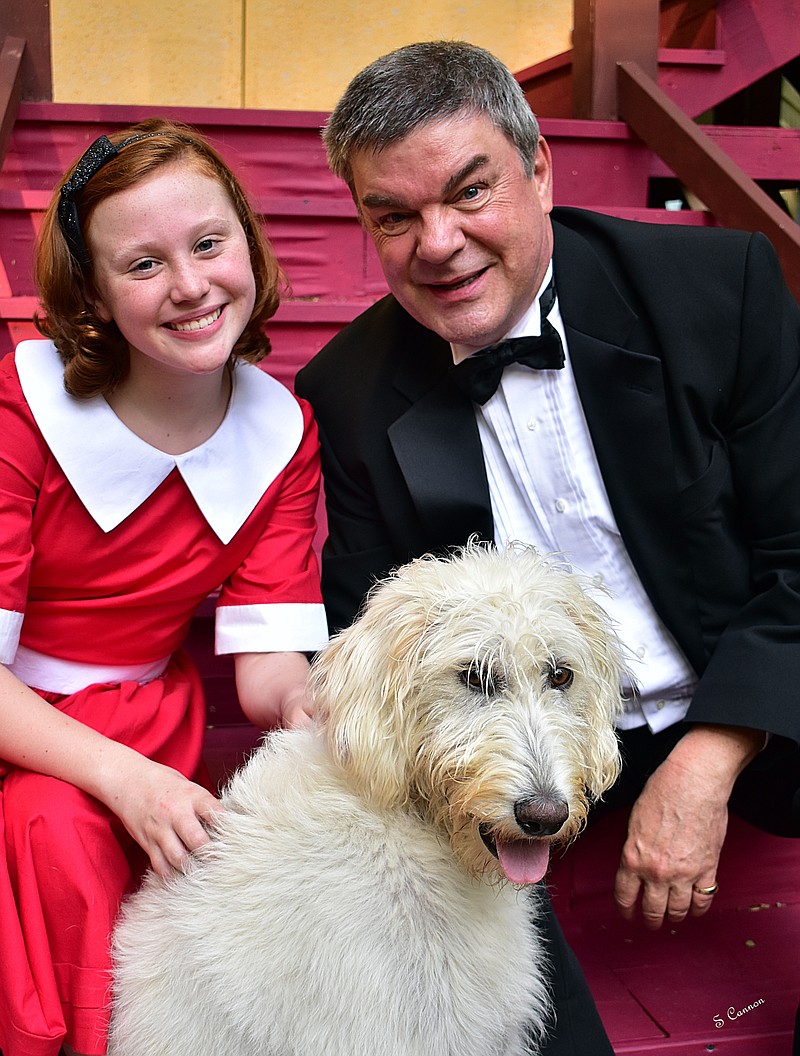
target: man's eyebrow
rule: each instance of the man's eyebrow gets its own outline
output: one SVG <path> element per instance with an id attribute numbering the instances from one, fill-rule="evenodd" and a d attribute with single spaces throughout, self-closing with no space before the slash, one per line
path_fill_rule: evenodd
<path id="1" fill-rule="evenodd" d="M 443 189 L 443 197 L 448 198 L 461 185 L 464 180 L 488 163 L 490 159 L 487 154 L 478 154 L 471 159 L 447 180 Z M 365 207 L 376 208 L 395 208 L 402 209 L 406 207 L 404 201 L 398 197 L 376 193 L 368 193 L 363 196 L 360 204 Z"/>
<path id="2" fill-rule="evenodd" d="M 391 196 L 374 193 L 364 194 L 360 202 L 362 206 L 381 208 L 391 207 L 402 208 L 404 204 L 401 199 Z"/>

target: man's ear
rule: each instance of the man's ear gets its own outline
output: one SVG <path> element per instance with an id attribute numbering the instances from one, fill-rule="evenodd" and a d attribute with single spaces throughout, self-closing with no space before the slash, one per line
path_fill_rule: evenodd
<path id="1" fill-rule="evenodd" d="M 537 151 L 534 161 L 534 168 L 533 179 L 536 185 L 537 192 L 545 213 L 549 213 L 553 206 L 553 198 L 552 185 L 553 181 L 552 164 L 552 159 L 549 146 L 544 138 L 539 136 Z"/>

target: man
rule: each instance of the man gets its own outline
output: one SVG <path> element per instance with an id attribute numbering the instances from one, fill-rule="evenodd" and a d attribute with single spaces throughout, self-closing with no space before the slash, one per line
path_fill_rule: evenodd
<path id="1" fill-rule="evenodd" d="M 558 553 L 612 593 L 606 602 L 630 651 L 635 679 L 620 730 L 628 763 L 624 784 L 637 794 L 614 888 L 624 916 L 640 911 L 650 927 L 704 913 L 712 904 L 731 791 L 744 771 L 748 804 L 755 788 L 769 788 L 771 807 L 790 823 L 792 780 L 788 766 L 770 768 L 774 758 L 789 757 L 800 734 L 800 574 L 800 316 L 766 238 L 739 232 L 627 223 L 576 209 L 552 209 L 551 155 L 519 87 L 505 67 L 483 50 L 460 42 L 415 44 L 377 60 L 354 79 L 327 124 L 324 137 L 332 172 L 347 180 L 392 292 L 340 333 L 297 377 L 297 392 L 311 400 L 320 424 L 329 526 L 322 573 L 331 627 L 349 623 L 372 579 L 412 556 L 461 544 L 473 533 L 501 544 L 514 537 Z M 493 383 L 473 392 L 463 375 L 501 338 L 543 334 L 555 360 L 481 371 Z"/>

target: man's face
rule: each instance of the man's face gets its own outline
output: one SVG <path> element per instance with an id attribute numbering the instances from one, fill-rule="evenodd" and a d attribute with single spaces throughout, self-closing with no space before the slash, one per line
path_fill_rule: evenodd
<path id="1" fill-rule="evenodd" d="M 422 126 L 379 152 L 357 151 L 352 163 L 354 196 L 366 228 L 374 241 L 390 290 L 407 311 L 422 324 L 467 351 L 479 350 L 500 339 L 521 317 L 533 301 L 543 279 L 553 249 L 549 214 L 552 207 L 550 152 L 541 139 L 532 178 L 527 178 L 516 146 L 484 115 L 462 114 Z"/>

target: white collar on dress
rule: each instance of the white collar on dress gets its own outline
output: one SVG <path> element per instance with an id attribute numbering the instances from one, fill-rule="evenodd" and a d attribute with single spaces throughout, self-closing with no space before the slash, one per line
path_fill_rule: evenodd
<path id="1" fill-rule="evenodd" d="M 174 456 L 156 449 L 128 429 L 103 398 L 77 399 L 64 391 L 62 362 L 51 341 L 33 340 L 21 342 L 14 355 L 22 390 L 42 435 L 83 505 L 105 533 L 111 531 L 137 509 L 176 467 L 210 527 L 224 544 L 231 540 L 279 473 L 286 467 L 299 446 L 303 431 L 302 410 L 292 394 L 281 384 L 253 365 L 238 361 L 233 376 L 230 405 L 222 424 L 206 442 L 186 453 Z"/>

